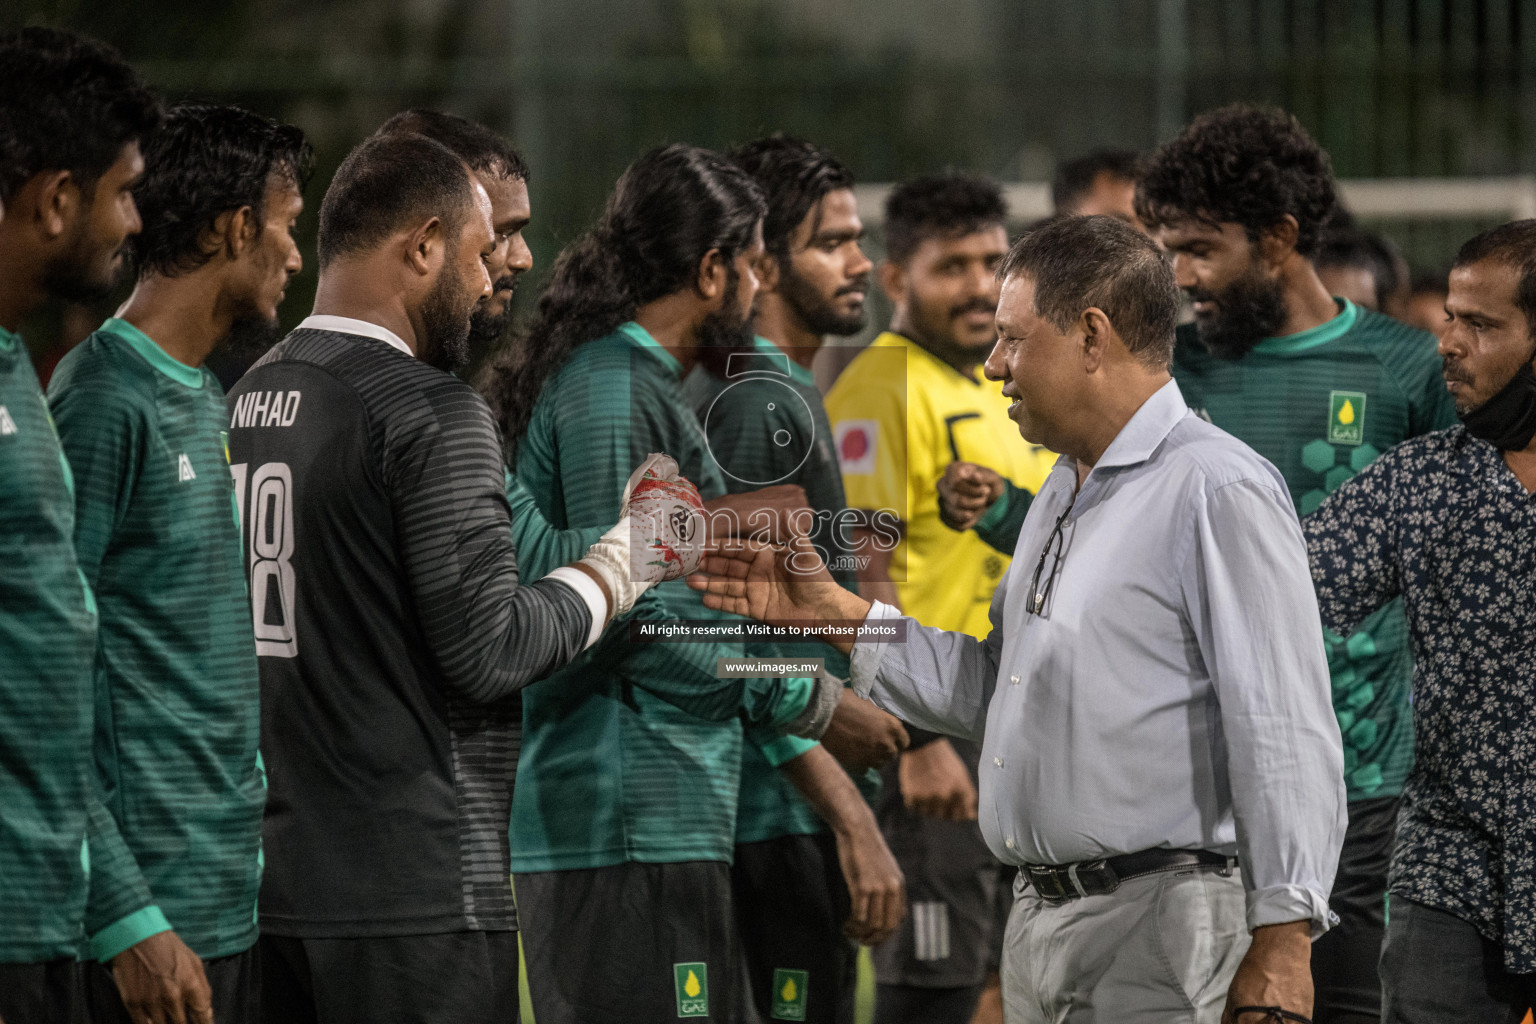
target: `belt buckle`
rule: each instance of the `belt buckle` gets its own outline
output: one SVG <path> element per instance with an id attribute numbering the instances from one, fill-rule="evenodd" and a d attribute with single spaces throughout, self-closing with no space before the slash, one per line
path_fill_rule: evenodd
<path id="1" fill-rule="evenodd" d="M 1076 895 L 1081 896 L 1108 894 L 1118 889 L 1120 882 L 1118 875 L 1105 859 L 1079 862 L 1067 866 L 1067 874 Z"/>
<path id="2" fill-rule="evenodd" d="M 1050 867 L 1026 865 L 1024 869 L 1027 877 L 1039 897 L 1049 904 L 1062 904 L 1078 896 L 1063 883 L 1059 871 Z"/>

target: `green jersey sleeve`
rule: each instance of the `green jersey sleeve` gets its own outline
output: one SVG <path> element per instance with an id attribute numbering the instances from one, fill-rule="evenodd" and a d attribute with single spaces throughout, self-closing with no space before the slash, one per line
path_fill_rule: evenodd
<path id="1" fill-rule="evenodd" d="M 977 535 L 989 545 L 1010 557 L 1014 554 L 1022 527 L 1032 500 L 1032 493 L 1004 478 L 1004 491 L 973 528 Z"/>
<path id="2" fill-rule="evenodd" d="M 102 797 L 99 780 L 94 780 L 87 808 L 87 837 L 90 860 L 90 882 L 85 922 L 91 957 L 104 963 L 142 940 L 172 928 L 163 913 L 155 903 L 141 872 Z"/>
<path id="3" fill-rule="evenodd" d="M 127 508 L 142 461 L 147 430 L 145 412 L 123 391 L 65 391 L 50 404 L 72 470 L 76 497 L 75 540 L 80 569 L 92 587 L 98 587 L 104 557 Z M 103 796 L 99 774 L 94 772 L 88 816 L 88 841 L 92 865 L 85 923 L 93 957 L 105 961 L 144 938 L 170 927 L 154 903 L 150 889 Z M 98 720 L 111 720 L 110 695 L 98 669 L 95 675 L 94 698 Z"/>
<path id="4" fill-rule="evenodd" d="M 518 478 L 509 471 L 505 476 L 507 498 L 512 514 L 512 533 L 519 565 L 528 579 L 536 579 L 559 567 L 577 561 L 605 532 L 604 526 L 562 530 L 552 526 L 527 489 Z"/>
<path id="5" fill-rule="evenodd" d="M 51 409 L 59 430 L 61 443 L 73 472 L 76 488 L 75 546 L 80 568 L 93 588 L 99 588 L 102 564 L 113 537 L 128 508 L 136 481 L 143 463 L 148 415 L 126 394 L 104 393 L 102 389 L 67 389 L 51 398 Z"/>

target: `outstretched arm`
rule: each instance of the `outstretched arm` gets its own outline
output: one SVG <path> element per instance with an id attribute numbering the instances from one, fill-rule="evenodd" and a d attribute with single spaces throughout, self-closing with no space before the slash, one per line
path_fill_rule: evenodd
<path id="1" fill-rule="evenodd" d="M 594 622 L 607 618 L 607 603 L 591 579 L 520 582 L 504 486 L 500 449 L 488 410 L 477 396 L 461 386 L 446 387 L 428 396 L 434 418 L 389 447 L 383 477 L 392 505 L 403 566 L 422 629 L 447 687 L 478 703 L 498 700 L 567 663 L 588 644 Z"/>
<path id="2" fill-rule="evenodd" d="M 963 737 L 979 737 L 984 725 L 986 706 L 993 689 L 1001 646 L 1001 586 L 992 608 L 994 629 L 985 642 L 962 634 L 927 628 L 900 616 L 889 605 L 873 604 L 835 584 L 807 539 L 800 537 L 785 546 L 746 541 L 722 544 L 704 558 L 700 573 L 689 578 L 689 585 L 703 594 L 706 606 L 755 618 L 773 625 L 794 625 L 812 633 L 831 625 L 904 632 L 904 642 L 883 642 L 846 631 L 822 638 L 836 649 L 852 655 L 852 688 L 911 726 Z"/>

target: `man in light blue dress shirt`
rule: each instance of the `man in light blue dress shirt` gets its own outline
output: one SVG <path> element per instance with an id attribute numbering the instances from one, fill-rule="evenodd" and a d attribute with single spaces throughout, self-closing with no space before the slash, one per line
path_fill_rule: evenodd
<path id="1" fill-rule="evenodd" d="M 1286 486 L 1275 468 L 1240 442 L 1192 414 L 1169 375 L 1178 293 L 1169 264 L 1148 239 L 1111 217 L 1060 220 L 1021 239 L 1004 264 L 998 343 L 987 362 L 1026 441 L 1064 453 L 1030 508 L 1012 563 L 993 601 L 987 640 L 927 628 L 838 588 L 799 551 L 756 547 L 724 549 L 706 564 L 707 603 L 775 623 L 863 620 L 865 634 L 833 643 L 851 652 L 854 688 L 914 726 L 983 741 L 980 820 L 991 851 L 1021 872 L 1003 951 L 1004 998 L 1009 1022 L 1260 1022 L 1311 1011 L 1310 942 L 1331 924 L 1327 901 L 1346 824 L 1343 763 L 1305 547 Z"/>

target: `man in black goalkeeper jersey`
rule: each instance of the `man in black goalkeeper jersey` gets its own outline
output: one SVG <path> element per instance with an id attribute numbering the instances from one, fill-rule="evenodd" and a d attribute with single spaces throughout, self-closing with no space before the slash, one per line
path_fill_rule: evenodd
<path id="1" fill-rule="evenodd" d="M 628 596 L 627 561 L 617 571 L 595 546 L 583 560 L 536 581 L 519 582 L 496 429 L 482 400 L 450 372 L 463 365 L 470 312 L 492 289 L 484 261 L 496 246 L 487 195 L 456 155 L 421 135 L 399 134 L 369 139 L 339 169 L 321 206 L 316 311 L 247 374 L 230 394 L 230 454 L 244 529 L 262 688 L 262 735 L 270 792 L 264 831 L 266 870 L 261 896 L 264 1019 L 271 1022 L 518 1019 L 516 922 L 508 878 L 507 825 L 521 716 L 520 688 L 565 663 L 587 645 Z"/>

